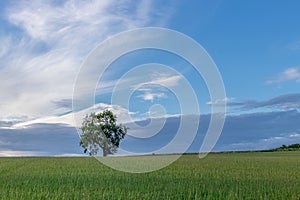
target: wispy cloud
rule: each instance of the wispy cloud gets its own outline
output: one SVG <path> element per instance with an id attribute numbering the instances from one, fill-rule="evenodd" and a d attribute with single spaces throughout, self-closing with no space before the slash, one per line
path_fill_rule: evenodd
<path id="1" fill-rule="evenodd" d="M 144 0 L 137 3 L 126 0 L 116 1 L 105 0 L 101 1 L 92 0 L 86 1 L 76 1 L 70 0 L 61 2 L 55 1 L 44 1 L 40 0 L 32 2 L 33 1 L 22 1 L 9 3 L 3 15 L 4 19 L 9 27 L 5 30 L 5 34 L 0 34 L 0 40 L 1 44 L 0 51 L 0 77 L 1 81 L 0 90 L 0 97 L 1 101 L 0 110 L 0 115 L 2 119 L 9 119 L 13 120 L 21 116 L 25 116 L 29 119 L 58 115 L 70 111 L 69 101 L 72 97 L 73 88 L 73 84 L 80 66 L 84 59 L 92 49 L 102 41 L 113 34 L 132 28 L 163 23 L 167 16 L 167 14 L 163 12 L 163 8 L 157 8 L 154 2 L 148 0 Z"/>
<path id="2" fill-rule="evenodd" d="M 131 94 L 138 92 L 137 98 L 138 97 L 146 101 L 153 101 L 156 99 L 161 99 L 168 98 L 168 93 L 173 89 L 181 85 L 183 78 L 181 75 L 174 73 L 174 71 L 169 71 L 159 66 L 148 66 L 146 67 L 135 68 L 130 72 L 125 74 L 124 76 L 117 80 L 108 80 L 100 82 L 96 90 L 96 95 L 101 95 L 109 93 L 114 93 L 115 97 L 116 96 L 123 93 L 123 92 Z"/>
<path id="3" fill-rule="evenodd" d="M 60 116 L 52 115 L 54 116 L 49 116 L 41 117 L 36 119 L 17 122 L 12 124 L 13 123 L 7 124 L 2 124 L 3 126 L 2 128 L 18 129 L 27 128 L 33 126 L 37 124 L 63 124 L 64 126 L 75 127 L 81 126 L 81 123 L 84 117 L 88 114 L 92 112 L 96 112 L 94 113 L 100 112 L 104 110 L 110 110 L 114 112 L 118 118 L 118 122 L 123 123 L 127 123 L 132 121 L 129 116 L 137 113 L 131 112 L 129 110 L 118 105 L 112 105 L 103 103 L 99 103 L 94 105 L 94 106 L 77 112 L 69 113 Z M 76 119 L 78 117 L 77 121 L 74 121 L 74 115 Z"/>
<path id="4" fill-rule="evenodd" d="M 291 80 L 299 81 L 300 79 L 300 73 L 299 68 L 295 67 L 291 67 L 293 68 L 289 68 L 284 71 L 280 73 L 273 79 L 266 81 L 267 84 L 270 85 L 276 84 L 288 81 L 293 81 Z"/>
<path id="5" fill-rule="evenodd" d="M 297 94 L 287 94 L 283 95 L 264 101 L 247 100 L 243 101 L 238 101 L 232 98 L 230 98 L 213 102 L 208 102 L 207 104 L 209 105 L 222 106 L 234 107 L 239 109 L 240 110 L 251 110 L 255 109 L 264 108 L 272 109 L 287 110 L 300 109 L 300 93 L 295 93 Z"/>
<path id="6" fill-rule="evenodd" d="M 160 85 L 169 88 L 171 88 L 179 84 L 179 83 L 182 78 L 183 77 L 179 75 L 165 74 L 154 73 L 149 75 L 151 76 L 149 81 L 143 81 L 137 84 L 132 86 L 132 89 L 137 90 L 141 89 L 146 85 Z"/>
<path id="7" fill-rule="evenodd" d="M 300 94 L 285 94 L 287 95 L 282 95 L 269 100 L 250 104 L 246 105 L 246 107 L 251 108 L 260 108 L 265 107 L 270 108 L 285 109 L 283 110 L 290 109 L 299 109 L 300 107 Z"/>
<path id="8" fill-rule="evenodd" d="M 210 101 L 206 103 L 207 105 L 212 106 L 225 106 L 229 103 L 235 99 L 231 98 L 226 98 L 224 99 L 219 99 L 214 101 Z"/>
<path id="9" fill-rule="evenodd" d="M 171 89 L 179 84 L 182 78 L 180 75 L 177 75 L 163 74 L 154 73 L 150 75 L 152 80 L 144 82 L 132 86 L 132 89 L 135 90 L 142 92 L 144 94 L 139 95 L 139 97 L 146 101 L 154 101 L 154 99 L 168 98 L 167 97 L 167 90 L 162 88 L 167 88 Z"/>

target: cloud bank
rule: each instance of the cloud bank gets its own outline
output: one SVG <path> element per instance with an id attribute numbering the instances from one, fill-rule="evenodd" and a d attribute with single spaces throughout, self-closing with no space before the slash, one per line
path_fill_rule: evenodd
<path id="1" fill-rule="evenodd" d="M 229 99 L 221 100 L 214 102 L 209 102 L 206 104 L 210 105 L 214 104 L 216 106 L 225 106 L 236 108 L 239 110 L 246 111 L 250 111 L 256 109 L 260 109 L 281 110 L 299 110 L 300 108 L 300 93 L 296 93 L 292 94 L 287 94 L 276 97 L 269 100 L 263 101 L 249 100 L 241 101 L 237 101 L 233 98 Z"/>
<path id="2" fill-rule="evenodd" d="M 288 111 L 284 111 L 244 114 L 233 116 L 228 116 L 222 133 L 220 138 L 213 151 L 253 150 L 258 150 L 274 148 L 286 144 L 300 143 L 300 127 L 299 123 L 300 117 L 300 112 L 293 110 Z M 61 124 L 32 124 L 26 128 L 16 129 L 1 129 L 0 134 L 0 156 L 15 156 L 19 155 L 24 156 L 30 155 L 41 156 L 83 155 L 82 149 L 79 145 L 79 138 L 75 128 Z M 140 128 L 134 123 L 126 123 L 131 134 L 126 136 L 124 140 L 121 144 L 121 149 L 141 154 L 157 150 L 170 142 L 174 137 L 177 131 L 181 117 L 185 117 L 192 124 L 187 124 L 184 128 L 186 134 L 191 134 L 188 129 L 194 122 L 195 116 L 191 115 L 184 115 L 186 116 L 168 117 L 166 119 L 160 118 L 156 118 L 152 119 L 153 126 L 147 127 L 150 122 L 149 119 L 137 122 Z M 202 115 L 200 119 L 198 132 L 193 142 L 187 152 L 198 152 L 205 136 L 210 120 L 211 115 Z M 187 141 L 182 140 L 174 145 L 170 152 L 164 153 L 171 153 L 178 152 L 179 146 L 186 145 Z M 157 124 L 163 124 L 163 128 L 157 131 Z M 124 154 L 120 150 L 119 155 Z M 147 137 L 140 137 L 141 134 Z"/>

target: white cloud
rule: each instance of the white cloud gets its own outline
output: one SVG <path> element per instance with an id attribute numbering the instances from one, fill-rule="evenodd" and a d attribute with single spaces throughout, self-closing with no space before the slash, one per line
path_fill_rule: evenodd
<path id="1" fill-rule="evenodd" d="M 179 74 L 164 68 L 160 66 L 152 65 L 142 66 L 134 68 L 118 80 L 112 80 L 100 81 L 96 90 L 96 94 L 100 95 L 108 93 L 112 93 L 115 99 L 122 99 L 124 103 L 134 92 L 142 93 L 136 96 L 146 101 L 153 101 L 156 99 L 168 98 L 167 94 L 177 87 L 181 85 L 183 80 L 183 76 Z M 86 83 L 90 80 L 88 80 L 83 83 Z M 109 75 L 112 72 L 108 72 Z"/>
<path id="2" fill-rule="evenodd" d="M 147 92 L 139 96 L 140 97 L 144 100 L 147 101 L 152 101 L 156 98 L 158 99 L 162 98 L 166 98 L 167 97 L 165 93 L 153 93 Z"/>
<path id="3" fill-rule="evenodd" d="M 227 97 L 223 99 L 218 99 L 214 101 L 210 101 L 206 103 L 207 105 L 214 106 L 226 106 L 228 102 L 234 100 L 234 98 L 227 98 Z"/>
<path id="4" fill-rule="evenodd" d="M 280 83 L 288 81 L 293 81 L 291 80 L 299 81 L 300 79 L 300 72 L 298 68 L 296 67 L 291 67 L 293 68 L 289 68 L 279 74 L 278 74 L 276 78 L 271 80 L 268 80 L 266 83 L 269 85 Z"/>
<path id="5" fill-rule="evenodd" d="M 38 0 L 39 1 L 19 1 L 13 4 L 9 4 L 4 14 L 5 20 L 14 27 L 7 31 L 7 35 L 0 35 L 1 48 L 0 49 L 0 77 L 1 81 L 0 90 L 0 97 L 1 101 L 0 110 L 0 115 L 2 119 L 13 119 L 17 116 L 25 116 L 30 119 L 42 118 L 60 114 L 70 110 L 67 108 L 58 107 L 54 102 L 64 99 L 71 99 L 73 91 L 73 84 L 81 64 L 90 51 L 97 45 L 105 39 L 113 34 L 136 27 L 159 24 L 165 19 L 159 10 L 147 0 L 141 1 L 138 3 L 125 0 L 119 1 L 102 0 L 76 1 L 71 0 L 60 3 L 55 2 Z M 160 18 L 152 17 L 154 16 L 161 16 Z M 109 88 L 111 83 L 107 83 Z"/>
<path id="6" fill-rule="evenodd" d="M 289 138 L 300 138 L 300 133 L 293 132 L 295 133 L 291 133 L 289 136 Z"/>
<path id="7" fill-rule="evenodd" d="M 8 128 L 15 129 L 20 129 L 30 127 L 31 125 L 38 124 L 62 124 L 67 125 L 71 127 L 78 127 L 80 126 L 83 119 L 86 115 L 92 112 L 100 112 L 107 109 L 113 111 L 115 115 L 116 114 L 119 123 L 127 123 L 132 121 L 129 116 L 135 114 L 134 112 L 131 112 L 125 108 L 122 107 L 117 105 L 111 105 L 103 103 L 98 103 L 100 104 L 95 104 L 94 106 L 80 111 L 75 113 L 70 113 L 60 116 L 48 116 L 22 122 L 17 123 Z"/>
<path id="8" fill-rule="evenodd" d="M 179 75 L 168 76 L 164 74 L 162 75 L 159 76 L 161 77 L 154 78 L 154 80 L 148 84 L 153 84 L 157 83 L 155 84 L 163 85 L 169 87 L 176 86 L 178 84 L 182 77 Z"/>
<path id="9" fill-rule="evenodd" d="M 164 89 L 160 87 L 158 87 L 158 85 L 166 88 L 171 89 L 179 84 L 182 79 L 183 78 L 179 75 L 170 75 L 162 73 L 163 74 L 156 73 L 150 74 L 151 78 L 150 79 L 152 80 L 143 82 L 132 86 L 132 90 L 143 92 L 143 94 L 139 95 L 139 97 L 146 101 L 154 101 L 154 99 L 168 98 L 165 92 L 160 91 Z"/>
<path id="10" fill-rule="evenodd" d="M 152 76 L 152 80 L 144 82 L 138 84 L 133 86 L 132 89 L 135 90 L 142 92 L 144 93 L 138 96 L 139 97 L 146 101 L 152 101 L 153 103 L 154 99 L 168 98 L 163 88 L 157 86 L 160 85 L 169 88 L 171 88 L 177 85 L 181 79 L 181 77 L 177 75 L 167 76 L 166 74 L 158 75 L 153 76 L 153 73 Z"/>

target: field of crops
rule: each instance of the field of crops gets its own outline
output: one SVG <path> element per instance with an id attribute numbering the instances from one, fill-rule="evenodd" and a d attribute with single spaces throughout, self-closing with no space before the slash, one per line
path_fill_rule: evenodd
<path id="1" fill-rule="evenodd" d="M 300 151 L 296 152 L 273 152 L 231 153 L 211 154 L 203 159 L 198 159 L 198 155 L 186 155 L 171 165 L 159 171 L 143 174 L 132 174 L 113 170 L 103 165 L 94 158 L 0 158 L 0 199 L 122 199 L 235 199 L 300 199 Z"/>

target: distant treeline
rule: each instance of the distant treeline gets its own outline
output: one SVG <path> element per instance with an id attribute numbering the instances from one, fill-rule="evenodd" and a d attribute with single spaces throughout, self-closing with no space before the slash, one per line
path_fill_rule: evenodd
<path id="1" fill-rule="evenodd" d="M 269 150 L 272 151 L 296 151 L 300 150 L 300 144 L 292 144 L 290 145 L 283 145 L 280 147 L 273 149 Z"/>

